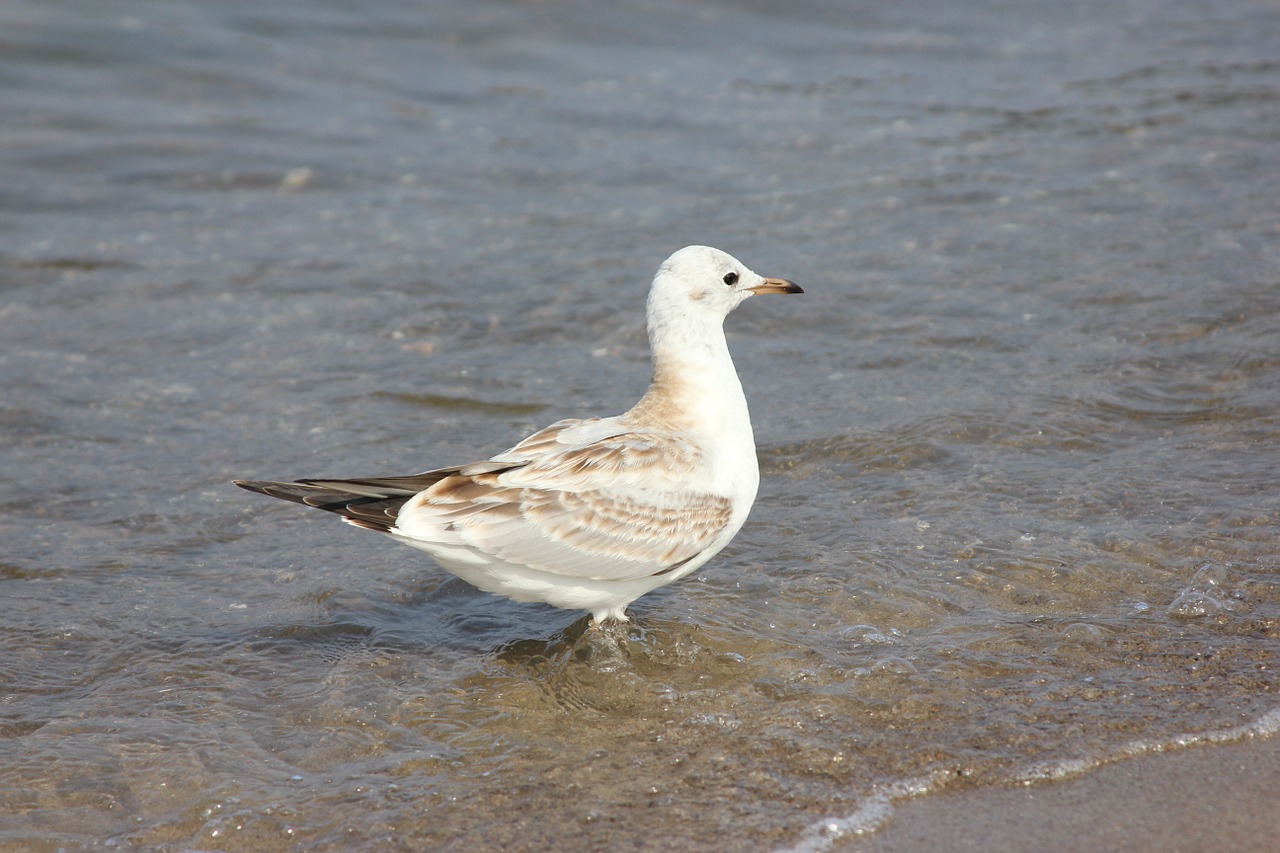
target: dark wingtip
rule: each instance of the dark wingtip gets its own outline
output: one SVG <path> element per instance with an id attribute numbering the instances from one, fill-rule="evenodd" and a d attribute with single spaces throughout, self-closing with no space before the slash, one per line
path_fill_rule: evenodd
<path id="1" fill-rule="evenodd" d="M 298 503 L 305 503 L 307 497 L 319 490 L 308 487 L 301 487 L 297 484 L 274 481 L 264 481 L 232 480 L 233 484 L 243 489 L 270 497 Z"/>

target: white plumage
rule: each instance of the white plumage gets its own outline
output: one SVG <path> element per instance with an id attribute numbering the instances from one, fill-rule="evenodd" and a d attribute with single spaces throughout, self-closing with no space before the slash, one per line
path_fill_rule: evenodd
<path id="1" fill-rule="evenodd" d="M 489 460 L 402 477 L 345 480 L 235 481 L 246 489 L 339 513 L 352 524 L 380 531 L 431 555 L 444 568 L 478 588 L 514 599 L 590 611 L 595 621 L 627 621 L 625 606 L 645 593 L 691 573 L 720 551 L 741 528 L 755 499 L 759 475 L 747 405 L 722 331 L 725 316 L 754 294 L 803 292 L 789 280 L 762 278 L 722 251 L 693 245 L 675 253 L 661 265 L 649 291 L 647 317 L 653 364 L 652 384 L 637 405 L 618 417 L 561 420 Z"/>

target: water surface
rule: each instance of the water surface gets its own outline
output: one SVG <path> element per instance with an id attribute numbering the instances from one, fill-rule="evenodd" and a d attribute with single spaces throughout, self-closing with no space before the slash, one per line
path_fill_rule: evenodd
<path id="1" fill-rule="evenodd" d="M 894 796 L 955 786 L 1060 778 L 1136 752 L 1271 733 L 1278 722 L 1280 434 L 1279 14 L 1269 4 L 1147 0 L 1117 9 L 1037 4 L 911 2 L 862 8 L 843 3 L 322 3 L 16 3 L 0 11 L 0 480 L 0 850 L 557 850 L 568 836 L 582 849 L 824 849 L 879 824 Z M 405 547 L 231 487 L 231 478 L 397 474 L 479 458 L 560 417 L 615 413 L 629 407 L 648 381 L 643 296 L 658 261 L 689 242 L 721 246 L 761 272 L 799 280 L 806 296 L 748 303 L 727 324 L 752 409 L 764 476 L 756 508 L 736 542 L 695 576 L 640 600 L 619 648 L 594 640 L 576 614 L 476 593 Z"/>

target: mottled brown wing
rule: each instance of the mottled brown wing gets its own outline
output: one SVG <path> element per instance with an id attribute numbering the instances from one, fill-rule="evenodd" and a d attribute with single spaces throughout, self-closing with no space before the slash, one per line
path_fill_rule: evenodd
<path id="1" fill-rule="evenodd" d="M 500 470 L 469 473 L 464 469 L 442 480 L 403 510 L 398 523 L 402 533 L 429 541 L 459 542 L 505 561 L 564 576 L 604 580 L 632 579 L 657 574 L 694 558 L 718 541 L 732 517 L 731 500 L 710 490 L 705 455 L 691 443 L 670 434 L 628 432 L 585 445 L 544 452 L 524 464 Z"/>

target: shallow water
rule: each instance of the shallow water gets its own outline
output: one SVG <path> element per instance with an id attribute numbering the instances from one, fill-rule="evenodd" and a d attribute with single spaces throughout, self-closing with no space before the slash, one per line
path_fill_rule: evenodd
<path id="1" fill-rule="evenodd" d="M 0 293 L 0 479 L 0 849 L 297 850 L 412 849 L 581 849 L 823 849 L 877 825 L 894 797 L 951 786 L 1056 778 L 1143 750 L 1271 733 L 1277 718 L 1280 297 L 1280 69 L 1276 10 L 1266 3 L 1142 2 L 1120 9 L 915 1 L 859 10 L 842 3 L 418 4 L 15 2 L 0 8 Z M 610 644 L 570 613 L 478 594 L 407 548 L 230 487 L 230 478 L 400 474 L 489 455 L 558 417 L 622 411 L 648 380 L 642 299 L 656 264 L 678 246 L 717 244 L 762 272 L 799 280 L 806 296 L 748 303 L 727 324 L 755 420 L 764 480 L 751 521 L 728 550 L 693 577 L 636 602 L 632 627 Z"/>

